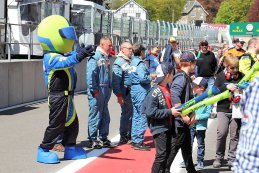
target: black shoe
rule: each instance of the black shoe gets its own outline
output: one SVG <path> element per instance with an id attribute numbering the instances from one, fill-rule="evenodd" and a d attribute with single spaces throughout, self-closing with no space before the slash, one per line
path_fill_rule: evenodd
<path id="1" fill-rule="evenodd" d="M 129 141 L 127 136 L 121 136 L 119 143 L 122 144 L 127 144 L 128 142 Z"/>
<path id="2" fill-rule="evenodd" d="M 95 149 L 101 149 L 102 147 L 102 142 L 97 140 L 93 142 L 92 148 Z"/>
<path id="3" fill-rule="evenodd" d="M 88 148 L 92 148 L 93 142 L 94 141 L 89 140 L 86 146 Z"/>
<path id="4" fill-rule="evenodd" d="M 102 141 L 102 147 L 105 148 L 112 148 L 116 147 L 116 146 L 112 144 L 110 140 L 106 139 L 107 140 Z"/>
<path id="5" fill-rule="evenodd" d="M 151 149 L 148 147 L 143 143 L 132 143 L 132 148 L 136 150 L 148 151 Z"/>

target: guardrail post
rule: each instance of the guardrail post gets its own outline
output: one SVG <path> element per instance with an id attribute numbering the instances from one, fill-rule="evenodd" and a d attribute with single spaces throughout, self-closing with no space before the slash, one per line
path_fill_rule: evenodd
<path id="1" fill-rule="evenodd" d="M 8 49 L 8 61 L 11 61 L 11 25 L 9 24 L 7 24 L 9 29 L 9 39 L 7 44 L 8 46 L 7 45 Z"/>
<path id="2" fill-rule="evenodd" d="M 28 56 L 28 60 L 31 60 L 31 52 L 32 48 L 31 45 L 33 44 L 32 41 L 31 27 L 29 27 L 29 47 L 28 45 L 29 49 Z"/>

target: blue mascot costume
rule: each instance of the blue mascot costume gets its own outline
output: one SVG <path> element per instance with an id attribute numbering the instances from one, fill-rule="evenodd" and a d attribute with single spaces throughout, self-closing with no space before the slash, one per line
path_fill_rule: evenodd
<path id="1" fill-rule="evenodd" d="M 38 162 L 49 164 L 50 163 L 58 163 L 60 162 L 57 154 L 49 151 L 53 148 L 60 135 L 63 135 L 62 143 L 65 147 L 64 155 L 64 159 L 82 159 L 86 158 L 86 153 L 81 147 L 75 147 L 79 128 L 77 116 L 73 100 L 77 77 L 76 72 L 73 66 L 77 64 L 87 57 L 93 55 L 93 46 L 82 47 L 78 47 L 77 51 L 72 51 L 74 43 L 77 39 L 74 27 L 69 25 L 69 22 L 64 17 L 57 15 L 51 15 L 41 21 L 38 27 L 38 39 L 44 51 L 43 66 L 44 72 L 45 84 L 48 90 L 49 112 L 49 125 L 46 129 L 43 140 L 38 148 L 37 159 Z"/>

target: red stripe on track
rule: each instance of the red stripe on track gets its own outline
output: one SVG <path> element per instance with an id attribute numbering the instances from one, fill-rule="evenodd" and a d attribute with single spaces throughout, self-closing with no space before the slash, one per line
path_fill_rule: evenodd
<path id="1" fill-rule="evenodd" d="M 148 129 L 145 135 L 145 144 L 151 148 L 151 151 L 141 151 L 132 149 L 130 144 L 122 145 L 120 145 L 114 148 L 109 150 L 105 153 L 76 172 L 79 173 L 149 173 L 151 172 L 151 168 L 155 157 L 155 149 L 152 136 L 149 130 Z"/>

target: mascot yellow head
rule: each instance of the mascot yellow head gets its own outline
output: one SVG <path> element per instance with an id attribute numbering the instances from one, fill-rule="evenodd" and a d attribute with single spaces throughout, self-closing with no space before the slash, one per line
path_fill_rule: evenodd
<path id="1" fill-rule="evenodd" d="M 57 15 L 51 15 L 42 20 L 38 27 L 38 39 L 40 43 L 40 44 L 44 51 L 51 52 L 62 53 L 62 54 L 66 53 L 71 52 L 75 41 L 77 39 L 74 27 L 69 25 L 69 23 L 64 17 Z"/>

